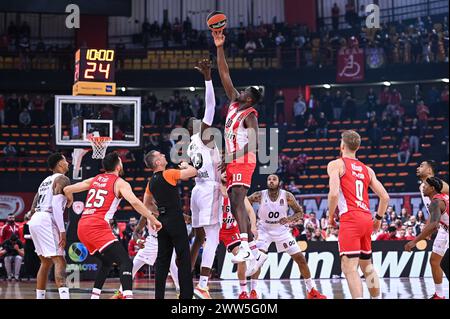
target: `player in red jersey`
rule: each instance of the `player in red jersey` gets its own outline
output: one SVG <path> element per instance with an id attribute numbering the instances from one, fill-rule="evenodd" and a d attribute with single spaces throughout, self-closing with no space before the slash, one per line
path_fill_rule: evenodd
<path id="1" fill-rule="evenodd" d="M 448 251 L 448 244 L 449 208 L 449 195 L 444 193 L 443 192 L 444 182 L 440 179 L 434 176 L 426 179 L 423 183 L 422 191 L 424 196 L 429 198 L 431 201 L 428 207 L 430 215 L 430 220 L 420 234 L 416 238 L 405 245 L 405 251 L 411 251 L 419 241 L 424 240 L 440 229 L 446 234 L 447 239 L 447 243 L 444 247 L 443 252 Z M 441 289 L 440 294 L 436 293 L 430 299 L 445 299 L 443 291 Z M 446 266 L 444 262 L 440 264 L 446 274 L 448 279 L 448 260 Z M 440 283 L 442 286 L 442 278 Z M 437 236 L 435 240 L 438 240 Z"/>
<path id="2" fill-rule="evenodd" d="M 358 271 L 358 265 L 363 272 L 372 298 L 381 298 L 378 276 L 373 267 L 372 262 L 371 235 L 373 231 L 378 231 L 389 202 L 389 196 L 382 184 L 378 180 L 373 170 L 365 165 L 356 158 L 356 153 L 360 147 L 361 137 L 357 132 L 349 130 L 343 132 L 340 145 L 341 157 L 329 163 L 327 169 L 329 177 L 329 192 L 328 196 L 329 218 L 329 227 L 335 227 L 334 215 L 336 208 L 339 208 L 340 222 L 338 241 L 341 260 L 341 268 L 347 280 L 352 298 L 357 299 L 362 299 L 363 295 L 362 283 Z M 368 188 L 370 187 L 380 198 L 377 213 L 374 220 L 370 211 Z"/>
<path id="3" fill-rule="evenodd" d="M 225 172 L 222 176 L 222 183 L 221 191 L 223 196 L 222 199 L 222 224 L 219 235 L 219 239 L 224 245 L 228 252 L 232 253 L 234 256 L 238 254 L 241 241 L 241 235 L 235 218 L 231 212 L 230 202 L 226 190 L 226 175 Z M 239 282 L 241 292 L 238 299 L 258 299 L 257 293 L 253 289 L 248 295 L 247 286 L 247 280 L 246 276 L 247 266 L 245 261 L 237 263 L 237 275 Z M 245 206 L 249 217 L 252 230 L 256 233 L 256 215 L 248 199 L 245 197 Z"/>
<path id="4" fill-rule="evenodd" d="M 147 219 L 157 232 L 161 227 L 161 224 L 135 195 L 132 190 L 130 184 L 121 178 L 123 174 L 123 165 L 117 152 L 111 152 L 104 157 L 102 163 L 105 173 L 64 188 L 65 194 L 70 194 L 88 191 L 87 197 L 84 210 L 78 224 L 78 236 L 80 240 L 86 247 L 91 255 L 94 255 L 102 261 L 102 265 L 97 274 L 91 297 L 91 299 L 99 299 L 102 287 L 114 262 L 120 267 L 120 279 L 123 290 L 123 295 L 125 299 L 132 299 L 132 263 L 125 248 L 121 245 L 109 226 L 109 220 L 113 218 L 121 199 L 124 198 L 131 204 L 136 211 Z"/>
<path id="5" fill-rule="evenodd" d="M 227 191 L 229 195 L 232 213 L 236 218 L 241 234 L 241 243 L 238 254 L 232 258 L 232 263 L 238 263 L 244 261 L 253 261 L 254 257 L 251 251 L 248 243 L 253 237 L 250 230 L 250 225 L 248 215 L 245 208 L 244 200 L 250 187 L 253 173 L 256 166 L 256 159 L 258 128 L 257 111 L 252 107 L 260 101 L 262 94 L 260 90 L 254 87 L 250 87 L 239 93 L 235 88 L 230 77 L 228 66 L 225 58 L 224 47 L 225 37 L 222 31 L 214 31 L 213 34 L 214 41 L 217 48 L 217 62 L 221 81 L 227 96 L 231 102 L 229 107 L 225 125 L 226 160 L 227 166 L 226 170 L 227 176 Z"/>

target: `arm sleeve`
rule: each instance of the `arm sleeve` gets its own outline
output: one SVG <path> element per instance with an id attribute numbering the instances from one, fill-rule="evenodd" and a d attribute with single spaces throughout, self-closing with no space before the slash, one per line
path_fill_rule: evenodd
<path id="1" fill-rule="evenodd" d="M 53 195 L 52 202 L 53 213 L 54 219 L 58 228 L 60 232 L 65 232 L 64 218 L 63 216 L 65 207 L 67 200 L 65 196 L 61 194 L 57 194 L 59 195 Z"/>
<path id="2" fill-rule="evenodd" d="M 205 114 L 204 112 L 203 122 L 209 126 L 211 126 L 214 120 L 215 106 L 216 101 L 215 100 L 215 95 L 213 86 L 212 81 L 205 81 L 205 85 L 206 89 L 205 94 Z"/>
<path id="3" fill-rule="evenodd" d="M 181 176 L 180 170 L 176 169 L 169 169 L 163 172 L 163 176 L 168 183 L 174 186 L 176 185 Z"/>

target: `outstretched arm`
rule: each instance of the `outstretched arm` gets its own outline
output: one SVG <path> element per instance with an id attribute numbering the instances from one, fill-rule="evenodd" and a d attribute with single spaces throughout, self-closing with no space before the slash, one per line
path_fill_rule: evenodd
<path id="1" fill-rule="evenodd" d="M 117 182 L 117 188 L 121 196 L 125 198 L 136 211 L 150 221 L 156 231 L 158 231 L 162 226 L 160 222 L 156 218 L 144 205 L 136 196 L 133 192 L 130 184 L 122 179 Z"/>
<path id="2" fill-rule="evenodd" d="M 429 208 L 430 214 L 430 219 L 420 234 L 413 240 L 409 242 L 405 245 L 405 251 L 411 251 L 412 249 L 418 242 L 427 238 L 439 229 L 439 223 L 441 216 L 441 212 L 445 210 L 445 204 L 442 200 L 434 199 L 430 204 Z"/>
<path id="3" fill-rule="evenodd" d="M 74 193 L 78 193 L 89 190 L 91 183 L 94 178 L 90 178 L 78 183 L 64 187 L 64 189 L 63 190 L 67 197 L 68 196 Z"/>
<path id="4" fill-rule="evenodd" d="M 230 101 L 235 101 L 239 94 L 235 88 L 233 84 L 229 73 L 229 69 L 226 61 L 224 49 L 225 36 L 223 35 L 223 31 L 213 31 L 212 33 L 214 40 L 214 42 L 217 48 L 217 61 L 219 72 L 220 78 L 226 94 Z"/>
<path id="5" fill-rule="evenodd" d="M 287 200 L 289 206 L 294 212 L 295 213 L 291 216 L 280 220 L 280 224 L 295 223 L 299 221 L 303 216 L 304 214 L 303 209 L 298 203 L 295 197 L 292 193 L 288 192 L 286 192 Z"/>

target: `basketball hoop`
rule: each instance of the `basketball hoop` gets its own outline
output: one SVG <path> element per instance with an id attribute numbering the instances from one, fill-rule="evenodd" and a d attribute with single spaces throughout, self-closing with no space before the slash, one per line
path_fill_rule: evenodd
<path id="1" fill-rule="evenodd" d="M 90 141 L 92 148 L 93 152 L 92 157 L 94 159 L 101 159 L 105 158 L 106 150 L 112 139 L 111 137 L 103 137 L 90 135 L 86 138 Z"/>

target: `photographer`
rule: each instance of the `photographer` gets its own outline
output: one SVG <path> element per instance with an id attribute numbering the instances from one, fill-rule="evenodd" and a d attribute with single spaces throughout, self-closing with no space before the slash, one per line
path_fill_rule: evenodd
<path id="1" fill-rule="evenodd" d="M 23 244 L 19 239 L 17 235 L 13 234 L 10 238 L 3 243 L 0 252 L 0 256 L 5 256 L 4 261 L 8 279 L 10 282 L 14 276 L 15 281 L 19 281 L 20 273 L 21 266 L 24 254 Z M 14 263 L 14 273 L 13 275 L 12 268 Z"/>

